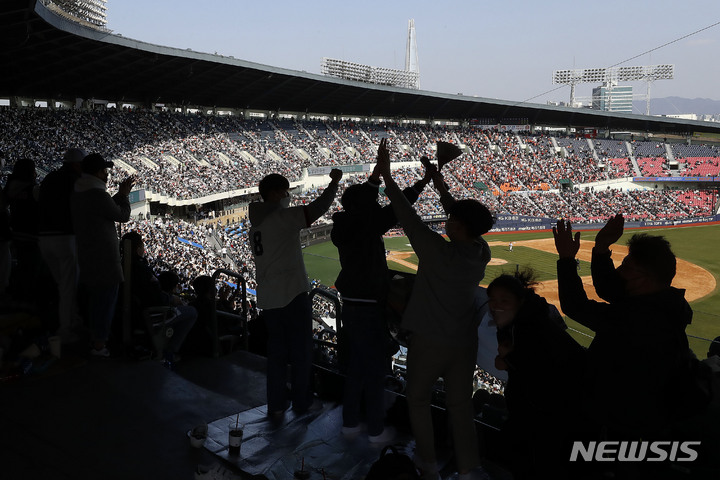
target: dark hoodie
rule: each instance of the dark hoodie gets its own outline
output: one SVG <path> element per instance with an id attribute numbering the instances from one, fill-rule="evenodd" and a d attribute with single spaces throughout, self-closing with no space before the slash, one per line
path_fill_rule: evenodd
<path id="1" fill-rule="evenodd" d="M 75 183 L 80 176 L 71 165 L 66 163 L 59 169 L 49 173 L 41 183 L 39 193 L 40 217 L 40 233 L 44 235 L 66 235 L 74 233 L 70 205 L 70 201 Z"/>
<path id="2" fill-rule="evenodd" d="M 331 239 L 338 250 L 341 267 L 335 286 L 344 298 L 382 301 L 388 290 L 389 278 L 383 236 L 388 230 L 398 223 L 391 204 L 381 208 L 377 201 L 379 186 L 370 182 L 351 187 L 352 191 L 348 190 L 343 197 L 344 211 L 335 213 L 332 218 L 333 224 Z M 405 188 L 403 193 L 411 204 L 416 201 L 421 190 L 416 186 Z"/>

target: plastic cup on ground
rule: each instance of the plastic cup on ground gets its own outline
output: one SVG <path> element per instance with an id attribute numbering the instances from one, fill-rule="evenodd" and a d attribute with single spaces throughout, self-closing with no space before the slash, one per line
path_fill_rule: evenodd
<path id="1" fill-rule="evenodd" d="M 228 436 L 229 452 L 232 455 L 239 455 L 243 437 L 243 433 L 244 425 L 241 423 L 237 423 L 236 420 L 232 420 L 229 424 Z"/>
<path id="2" fill-rule="evenodd" d="M 189 436 L 191 445 L 196 448 L 200 448 L 203 447 L 207 438 L 208 427 L 206 423 L 195 427 L 189 432 Z"/>

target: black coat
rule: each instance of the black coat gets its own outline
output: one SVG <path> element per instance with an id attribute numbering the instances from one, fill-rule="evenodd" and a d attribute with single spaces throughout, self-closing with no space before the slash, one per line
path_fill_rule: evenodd
<path id="1" fill-rule="evenodd" d="M 684 296 L 684 290 L 670 287 L 662 291 L 646 295 L 622 296 L 611 285 L 617 282 L 616 273 L 609 255 L 592 254 L 592 268 L 594 281 L 598 287 L 598 293 L 613 300 L 611 304 L 588 299 L 573 259 L 560 259 L 557 264 L 560 303 L 565 314 L 596 333 L 588 351 L 588 365 L 585 376 L 583 404 L 586 414 L 610 429 L 648 438 L 659 434 L 672 422 L 682 389 L 690 373 L 687 367 L 689 347 L 685 329 L 692 319 L 692 311 Z"/>
<path id="2" fill-rule="evenodd" d="M 40 217 L 40 234 L 63 235 L 74 233 L 71 211 L 70 201 L 75 182 L 80 176 L 70 165 L 64 164 L 61 168 L 50 173 L 45 177 L 40 186 L 39 193 Z"/>
<path id="3" fill-rule="evenodd" d="M 383 235 L 398 223 L 391 204 L 381 208 L 377 203 L 378 187 L 366 183 L 360 185 L 369 203 L 375 206 L 351 213 L 347 211 L 336 212 L 333 216 L 333 227 L 330 238 L 338 249 L 341 266 L 341 270 L 334 284 L 343 297 L 377 300 L 383 300 L 389 287 L 389 279 Z M 414 187 L 409 187 L 402 191 L 411 204 L 417 200 L 419 193 Z"/>

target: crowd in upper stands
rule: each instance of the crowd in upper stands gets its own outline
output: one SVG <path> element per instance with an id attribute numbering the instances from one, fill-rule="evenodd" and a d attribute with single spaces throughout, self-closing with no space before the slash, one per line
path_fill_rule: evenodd
<path id="1" fill-rule="evenodd" d="M 37 165 L 39 179 L 56 167 L 66 145 L 81 145 L 88 151 L 97 151 L 118 164 L 110 181 L 111 192 L 124 177 L 135 174 L 138 187 L 176 199 L 194 198 L 256 186 L 260 178 L 273 171 L 293 181 L 302 179 L 303 168 L 368 163 L 381 138 L 388 138 L 396 160 L 418 161 L 423 154 L 432 158 L 435 142 L 440 139 L 465 146 L 465 156 L 447 166 L 444 174 L 454 196 L 478 198 L 499 213 L 571 218 L 575 221 L 594 221 L 604 218 L 619 203 L 628 209 L 623 212 L 631 219 L 668 219 L 711 214 L 712 196 L 700 191 L 626 192 L 549 193 L 560 188 L 560 180 L 581 184 L 631 176 L 715 176 L 720 174 L 720 150 L 716 146 L 669 144 L 647 141 L 624 142 L 615 140 L 555 137 L 475 127 L 448 127 L 391 123 L 369 124 L 350 122 L 243 119 L 239 117 L 142 111 L 17 109 L 0 107 L 0 155 L 5 159 L 4 177 L 18 158 L 32 158 Z M 425 191 L 417 204 L 421 215 L 439 214 L 437 195 Z M 399 174 L 399 180 L 407 185 L 421 176 L 420 168 L 404 168 Z M 673 170 L 667 153 L 671 151 L 678 168 Z"/>

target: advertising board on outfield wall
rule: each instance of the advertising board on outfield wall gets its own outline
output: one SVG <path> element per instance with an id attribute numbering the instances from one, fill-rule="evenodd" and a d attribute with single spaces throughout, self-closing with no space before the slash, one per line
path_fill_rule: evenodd
<path id="1" fill-rule="evenodd" d="M 633 177 L 633 182 L 711 182 L 716 183 L 720 182 L 720 177 L 702 176 L 686 176 L 682 177 Z"/>
<path id="2" fill-rule="evenodd" d="M 520 125 L 502 125 L 495 124 L 491 125 L 476 125 L 476 127 L 485 130 L 490 130 L 509 131 L 518 132 L 518 131 L 522 132 L 527 131 L 527 132 L 531 131 L 531 126 L 526 124 Z"/>

